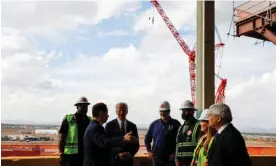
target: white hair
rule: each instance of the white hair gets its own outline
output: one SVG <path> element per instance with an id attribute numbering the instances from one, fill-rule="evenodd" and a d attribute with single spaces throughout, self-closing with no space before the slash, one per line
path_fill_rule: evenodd
<path id="1" fill-rule="evenodd" d="M 230 108 L 227 104 L 221 103 L 218 103 L 211 105 L 209 109 L 210 109 L 210 113 L 220 116 L 221 118 L 224 122 L 225 123 L 231 123 L 233 118 L 232 117 L 231 109 Z"/>
<path id="2" fill-rule="evenodd" d="M 116 104 L 116 108 L 118 105 L 122 105 L 123 106 L 128 110 L 128 106 L 127 103 L 124 102 L 120 102 Z"/>

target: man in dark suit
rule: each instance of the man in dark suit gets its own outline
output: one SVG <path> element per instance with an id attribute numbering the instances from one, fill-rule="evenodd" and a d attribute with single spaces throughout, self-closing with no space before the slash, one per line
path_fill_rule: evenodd
<path id="1" fill-rule="evenodd" d="M 139 149 L 139 144 L 138 133 L 136 125 L 126 119 L 126 115 L 128 114 L 128 107 L 126 103 L 121 102 L 116 105 L 116 110 L 117 118 L 111 121 L 106 124 L 106 128 L 107 136 L 110 137 L 119 137 L 131 132 L 133 136 L 137 138 L 137 141 L 134 143 L 129 143 L 122 147 L 113 148 L 112 150 L 113 162 L 112 166 L 132 166 L 133 164 L 133 158 L 138 151 Z"/>
<path id="2" fill-rule="evenodd" d="M 124 136 L 109 138 L 106 135 L 105 129 L 102 125 L 106 122 L 109 116 L 108 115 L 108 111 L 107 106 L 103 103 L 98 103 L 93 106 L 92 111 L 93 119 L 90 123 L 85 132 L 84 137 L 84 157 L 83 166 L 110 166 L 112 157 L 111 151 L 113 147 L 123 147 L 129 142 L 133 141 L 134 137 L 129 133 L 125 134 Z"/>
<path id="3" fill-rule="evenodd" d="M 251 161 L 248 154 L 244 139 L 239 131 L 231 124 L 232 120 L 232 115 L 231 110 L 228 105 L 221 103 L 215 104 L 210 107 L 209 122 L 209 126 L 214 128 L 218 131 L 215 137 L 207 156 L 207 161 L 204 165 L 213 166 L 252 166 Z"/>

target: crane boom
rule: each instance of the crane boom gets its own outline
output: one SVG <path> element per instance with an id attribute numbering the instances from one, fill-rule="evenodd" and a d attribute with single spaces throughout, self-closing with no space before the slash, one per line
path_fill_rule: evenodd
<path id="1" fill-rule="evenodd" d="M 151 3 L 153 3 L 153 4 L 163 19 L 167 26 L 170 30 L 182 49 L 186 54 L 189 58 L 189 67 L 190 79 L 191 91 L 192 101 L 195 105 L 195 89 L 196 91 L 195 84 L 195 52 L 190 50 L 190 49 L 186 43 L 184 41 L 180 35 L 177 30 L 174 26 L 165 12 L 162 8 L 157 0 L 152 0 Z"/>
<path id="2" fill-rule="evenodd" d="M 227 79 L 221 79 L 221 82 L 219 86 L 216 94 L 216 98 L 215 101 L 216 103 L 223 102 L 225 97 L 225 90 L 227 83 Z"/>
<path id="3" fill-rule="evenodd" d="M 174 26 L 165 12 L 162 8 L 157 0 L 151 0 L 151 1 L 157 10 L 160 15 L 163 19 L 169 29 L 172 33 L 175 38 L 181 47 L 182 49 L 189 58 L 189 73 L 190 77 L 191 93 L 192 101 L 195 105 L 196 98 L 195 94 L 196 90 L 196 84 L 195 79 L 196 81 L 195 66 L 195 52 L 194 50 L 192 51 L 185 42 L 180 35 L 177 30 Z M 222 79 L 221 77 L 221 82 L 218 89 L 217 93 L 216 102 L 219 101 L 223 101 L 224 97 L 224 93 L 227 81 L 226 79 Z M 221 39 L 219 35 L 219 37 L 220 43 L 219 43 L 215 45 L 215 49 L 217 49 L 220 47 L 225 46 L 223 45 L 225 44 L 221 43 Z M 218 32 L 216 28 L 217 34 Z"/>
<path id="4" fill-rule="evenodd" d="M 221 81 L 219 85 L 217 90 L 215 102 L 217 103 L 224 102 L 225 96 L 225 91 L 227 83 L 227 79 L 222 78 L 217 74 L 215 74 Z"/>
<path id="5" fill-rule="evenodd" d="M 184 52 L 189 56 L 192 52 L 189 48 L 187 44 L 184 41 L 180 35 L 177 30 L 172 23 L 169 18 L 166 14 L 164 10 L 162 8 L 157 0 L 153 0 L 151 1 L 156 8 L 159 13 L 163 19 L 167 26 L 170 30 L 177 41 L 181 47 Z"/>

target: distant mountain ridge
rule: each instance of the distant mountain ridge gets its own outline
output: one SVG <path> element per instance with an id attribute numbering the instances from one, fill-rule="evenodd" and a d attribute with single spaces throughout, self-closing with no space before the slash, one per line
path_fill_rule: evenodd
<path id="1" fill-rule="evenodd" d="M 275 134 L 276 132 L 276 127 L 273 127 L 268 129 L 257 127 L 250 127 L 246 128 L 241 128 L 240 130 L 241 132 L 252 133 L 266 133 Z"/>
<path id="2" fill-rule="evenodd" d="M 16 120 L 1 120 L 1 123 L 8 124 L 34 124 L 33 121 L 21 120 L 20 121 Z"/>
<path id="3" fill-rule="evenodd" d="M 20 125 L 33 125 L 37 126 L 41 125 L 50 126 L 58 126 L 62 123 L 60 122 L 45 122 L 37 123 L 33 121 L 27 120 L 3 120 L 2 119 L 1 124 Z M 256 127 L 245 127 L 243 128 L 238 128 L 241 132 L 250 133 L 263 133 L 276 134 L 276 127 L 272 127 L 267 129 L 266 128 Z M 137 124 L 137 127 L 140 129 L 148 129 L 148 125 L 142 124 Z"/>
<path id="4" fill-rule="evenodd" d="M 38 123 L 31 121 L 26 120 L 22 120 L 18 121 L 19 120 L 2 120 L 1 123 L 2 124 L 18 125 L 53 125 L 57 126 L 55 125 L 60 125 L 61 122 L 44 122 Z"/>

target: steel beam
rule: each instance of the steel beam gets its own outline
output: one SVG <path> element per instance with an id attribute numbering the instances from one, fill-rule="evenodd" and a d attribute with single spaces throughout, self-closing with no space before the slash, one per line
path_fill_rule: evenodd
<path id="1" fill-rule="evenodd" d="M 241 20 L 239 20 L 236 24 L 236 37 L 245 36 L 271 42 L 275 44 L 276 46 L 276 6 L 275 6 L 271 9 L 271 17 L 270 15 L 269 17 L 269 21 L 266 21 L 267 15 L 268 12 L 270 12 L 270 11 L 266 11 L 263 12 L 258 14 L 258 16 L 256 15 L 254 15 L 245 19 Z"/>
<path id="2" fill-rule="evenodd" d="M 259 34 L 263 35 L 268 41 L 270 41 L 276 45 L 276 35 L 268 29 L 267 28 L 263 28 L 263 29 L 256 30 Z"/>

